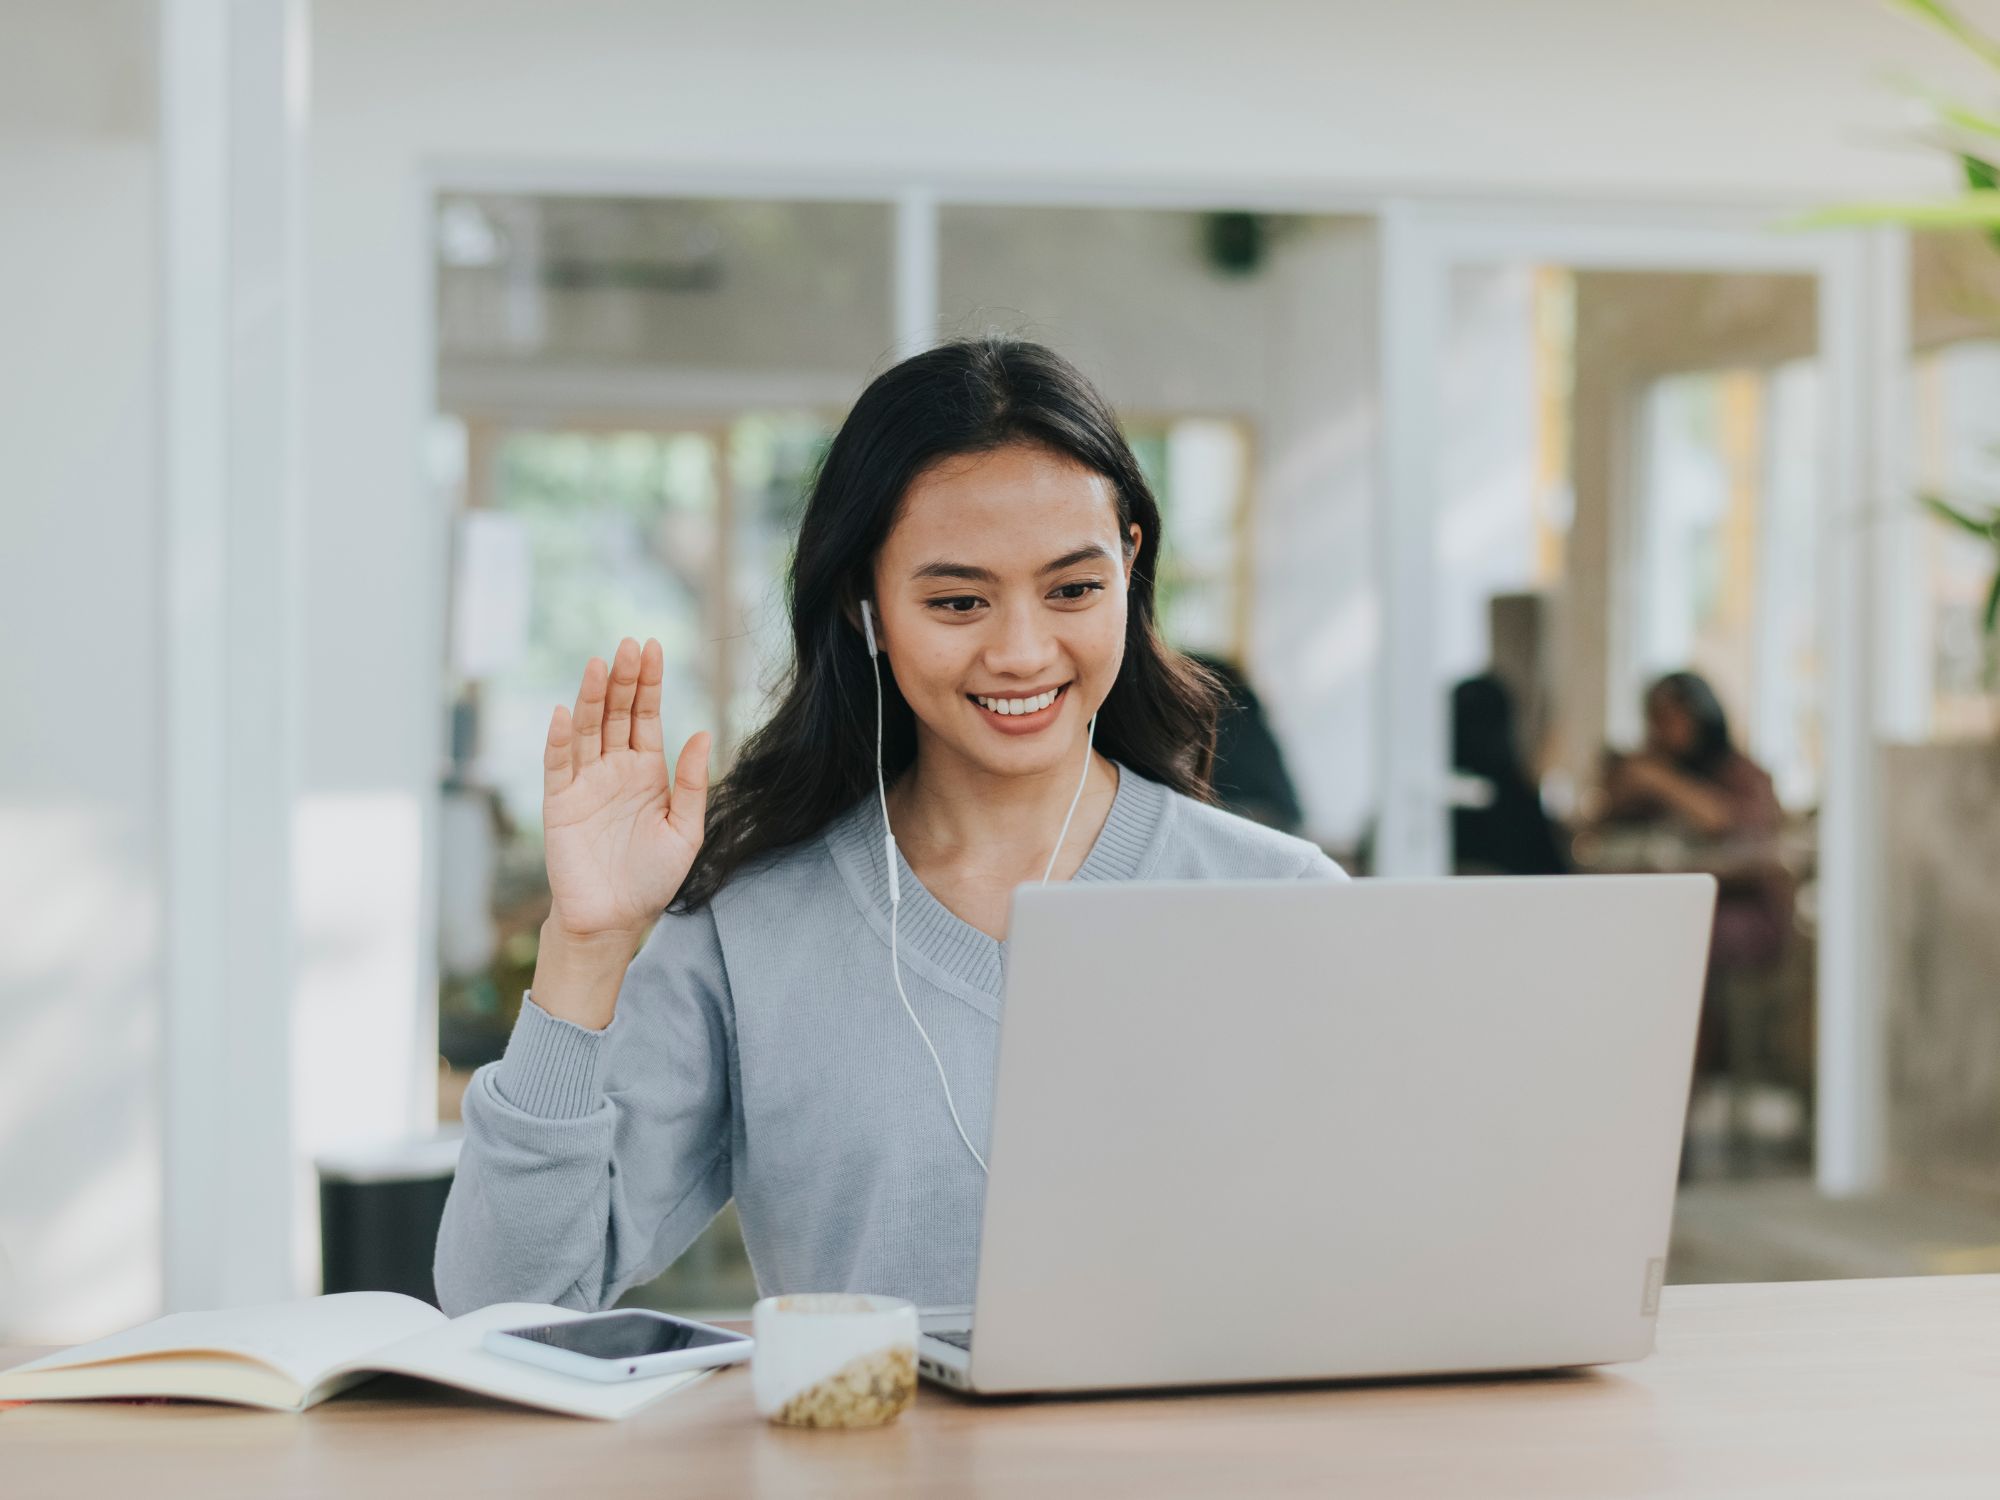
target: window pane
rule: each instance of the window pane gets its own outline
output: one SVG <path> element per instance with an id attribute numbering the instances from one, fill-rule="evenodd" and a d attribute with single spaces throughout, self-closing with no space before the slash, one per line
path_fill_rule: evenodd
<path id="1" fill-rule="evenodd" d="M 527 535 L 531 558 L 528 640 L 521 658 L 488 676 L 480 686 L 480 752 L 476 763 L 482 780 L 498 790 L 504 811 L 529 840 L 539 844 L 541 796 L 539 750 L 553 705 L 573 702 L 584 662 L 609 653 L 621 636 L 658 637 L 663 648 L 662 720 L 670 727 L 710 722 L 717 688 L 709 626 L 717 553 L 717 456 L 713 440 L 702 434 L 568 432 L 510 433 L 499 444 L 492 509 L 517 520 Z"/>

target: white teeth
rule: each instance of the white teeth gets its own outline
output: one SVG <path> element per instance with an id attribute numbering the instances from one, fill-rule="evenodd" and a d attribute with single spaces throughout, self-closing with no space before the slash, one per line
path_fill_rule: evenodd
<path id="1" fill-rule="evenodd" d="M 983 707 L 993 712 L 1008 716 L 1037 712 L 1053 703 L 1061 692 L 1059 688 L 1030 699 L 1002 699 L 975 695 L 976 701 Z"/>

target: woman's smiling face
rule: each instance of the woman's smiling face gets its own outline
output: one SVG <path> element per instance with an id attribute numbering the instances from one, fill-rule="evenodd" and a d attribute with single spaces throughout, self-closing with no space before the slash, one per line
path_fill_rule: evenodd
<path id="1" fill-rule="evenodd" d="M 1088 720 L 1112 689 L 1125 653 L 1127 560 L 1138 552 L 1139 527 L 1122 536 L 1112 481 L 1043 446 L 1021 443 L 938 462 L 912 482 L 875 564 L 874 596 L 884 657 L 918 721 L 920 755 L 945 753 L 993 775 L 1037 774 L 1070 764 Z"/>

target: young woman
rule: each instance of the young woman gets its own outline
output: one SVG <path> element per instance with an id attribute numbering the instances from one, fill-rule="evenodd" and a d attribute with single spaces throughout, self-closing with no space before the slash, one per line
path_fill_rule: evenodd
<path id="1" fill-rule="evenodd" d="M 598 1309 L 669 1265 L 733 1196 L 759 1286 L 766 1292 L 858 1289 L 947 1305 L 972 1302 L 1010 891 L 1025 880 L 1342 877 L 1318 848 L 1206 805 L 1216 701 L 1211 680 L 1160 642 L 1153 612 L 1159 512 L 1106 404 L 1072 366 L 1037 344 L 990 339 L 942 346 L 895 366 L 865 390 L 831 445 L 804 516 L 789 585 L 795 662 L 781 701 L 708 803 L 705 733 L 681 748 L 669 785 L 659 713 L 660 647 L 622 641 L 611 663 L 589 662 L 573 710 L 556 709 L 544 751 L 546 856 L 552 899 L 533 983 L 503 1059 L 478 1072 L 464 1100 L 465 1145 L 438 1242 L 435 1284 L 448 1313 L 507 1299 Z M 1131 996 L 1132 1057 L 1145 1057 L 1146 996 Z M 1118 1079 L 1103 1079 L 1104 1110 L 1117 1109 Z"/>
<path id="2" fill-rule="evenodd" d="M 1605 780 L 1606 821 L 1661 824 L 1703 841 L 1735 841 L 1742 852 L 1720 881 L 1709 955 L 1710 1002 L 1704 1005 L 1697 1038 L 1696 1072 L 1707 1074 L 1722 1064 L 1726 1050 L 1726 1016 L 1713 998 L 1716 984 L 1733 973 L 1770 968 L 1784 957 L 1794 921 L 1795 885 L 1775 846 L 1784 815 L 1770 775 L 1735 744 L 1726 712 L 1712 685 L 1697 673 L 1682 671 L 1665 675 L 1652 684 L 1645 697 L 1646 745 L 1640 753 L 1612 761 Z"/>

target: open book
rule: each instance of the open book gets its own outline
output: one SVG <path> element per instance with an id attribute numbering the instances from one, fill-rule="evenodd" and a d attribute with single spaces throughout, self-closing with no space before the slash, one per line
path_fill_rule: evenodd
<path id="1" fill-rule="evenodd" d="M 684 1372 L 604 1384 L 505 1358 L 479 1347 L 487 1330 L 523 1327 L 584 1316 L 573 1310 L 532 1303 L 495 1304 L 452 1320 L 418 1299 L 389 1292 L 349 1292 L 263 1306 L 170 1315 L 103 1339 L 0 1372 L 0 1401 L 175 1396 L 300 1412 L 378 1373 L 398 1373 L 564 1414 L 616 1420 L 710 1372 Z"/>

